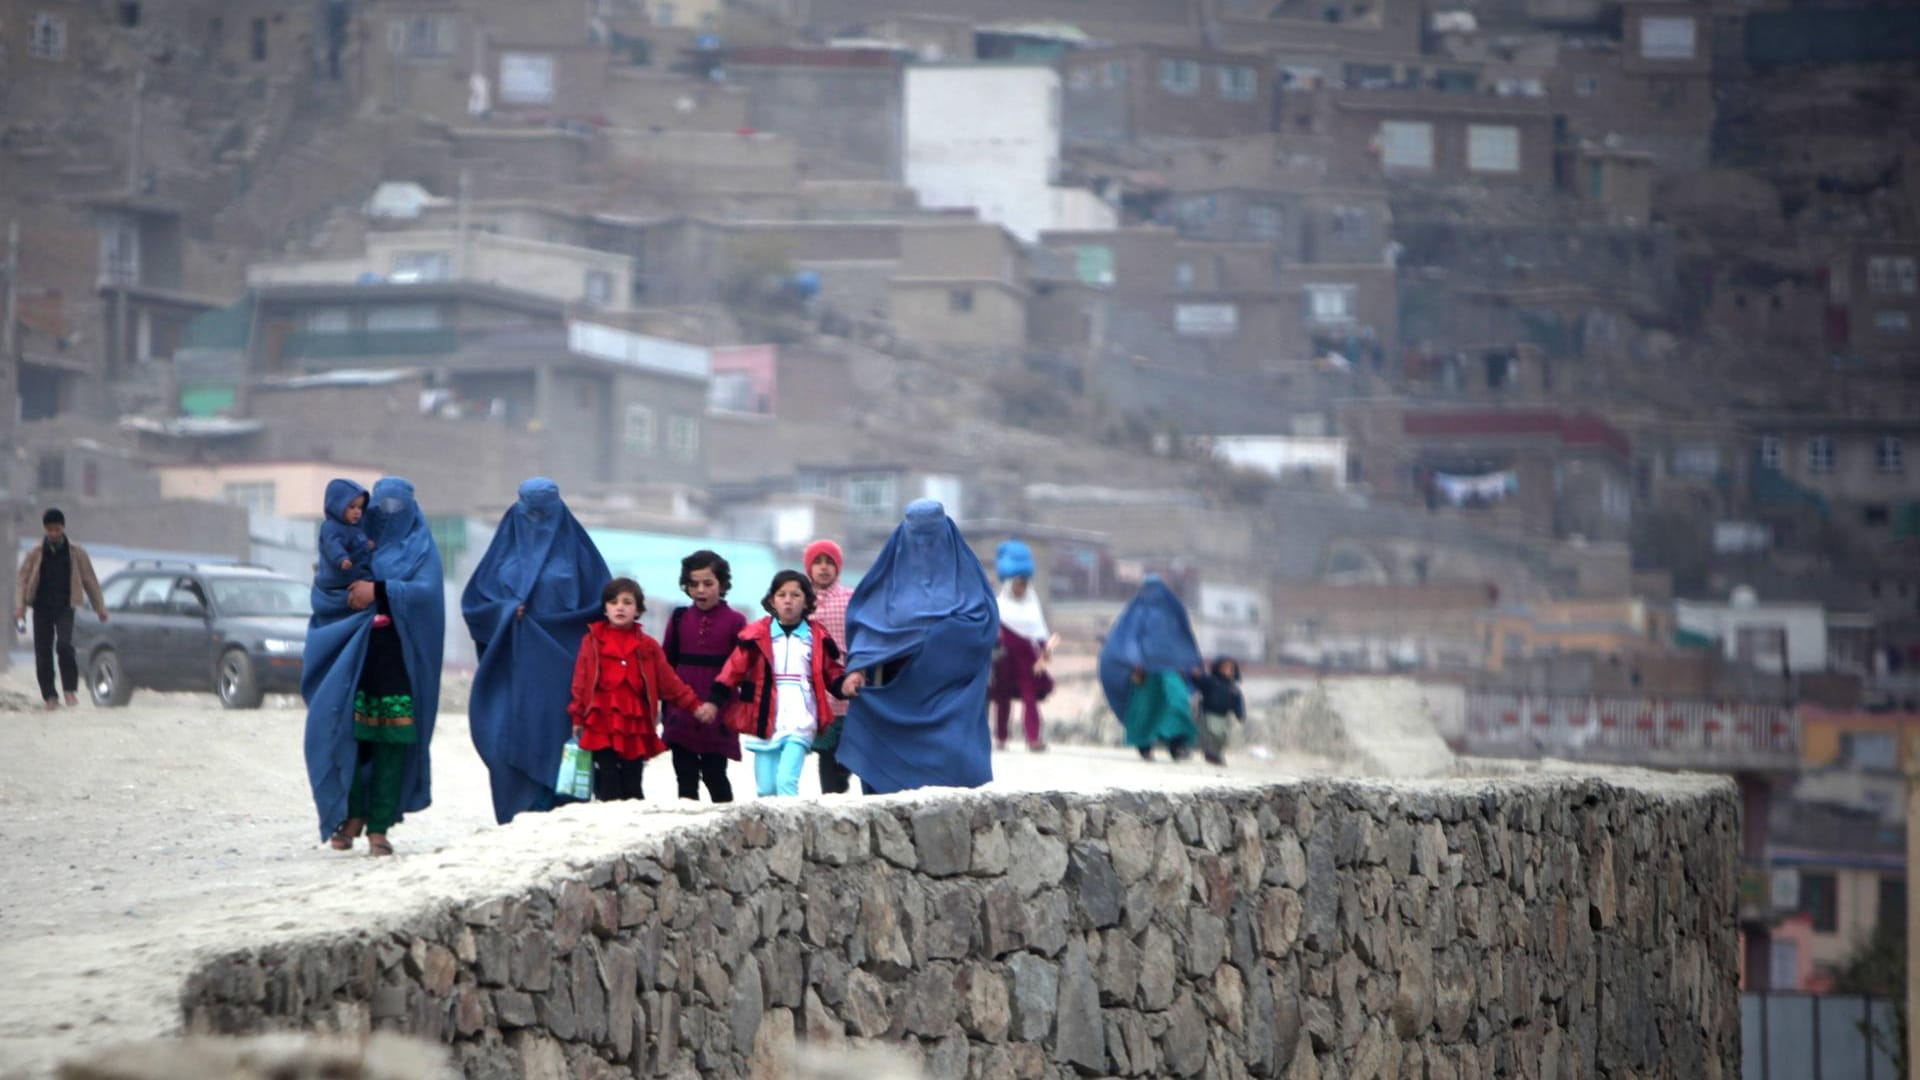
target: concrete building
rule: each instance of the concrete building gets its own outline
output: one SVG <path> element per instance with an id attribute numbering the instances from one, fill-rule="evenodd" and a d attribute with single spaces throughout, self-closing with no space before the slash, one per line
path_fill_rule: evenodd
<path id="1" fill-rule="evenodd" d="M 222 502 L 241 506 L 268 516 L 297 521 L 317 522 L 325 516 L 324 495 L 327 484 L 334 478 L 352 479 L 368 489 L 384 474 L 381 467 L 330 461 L 250 461 L 226 463 L 157 465 L 154 469 L 162 498 Z"/>
<path id="2" fill-rule="evenodd" d="M 1415 89 L 1323 89 L 1282 97 L 1280 124 L 1288 132 L 1324 132 L 1332 137 L 1328 176 L 1334 181 L 1376 183 L 1387 180 L 1516 187 L 1544 191 L 1554 188 L 1556 141 L 1553 108 L 1545 95 L 1500 96 L 1490 93 L 1457 93 L 1423 87 Z"/>
<path id="3" fill-rule="evenodd" d="M 1763 517 L 1791 528 L 1792 519 L 1814 515 L 1871 548 L 1893 556 L 1900 543 L 1920 535 L 1920 470 L 1907 466 L 1906 449 L 1920 443 L 1920 420 L 1911 417 L 1797 416 L 1756 417 L 1748 426 L 1755 433 L 1753 489 L 1755 508 Z"/>
<path id="4" fill-rule="evenodd" d="M 1271 4 L 1249 0 L 1204 0 L 1214 39 L 1248 49 L 1317 49 L 1329 54 L 1413 55 L 1420 50 L 1426 7 L 1411 0 L 1387 0 L 1377 3 L 1355 0 L 1328 3 L 1317 0 L 1285 0 Z"/>
<path id="5" fill-rule="evenodd" d="M 834 176 L 899 180 L 902 175 L 902 107 L 904 82 L 901 58 L 888 50 L 869 48 L 808 48 L 762 47 L 731 50 L 725 68 L 728 80 L 749 92 L 747 124 L 755 129 L 787 136 L 800 147 L 810 177 Z"/>
<path id="6" fill-rule="evenodd" d="M 1058 187 L 1063 127 L 1060 74 L 1049 64 L 1015 62 L 908 66 L 906 73 L 904 177 L 925 207 L 974 209 L 983 220 L 1002 225 L 1024 242 L 1034 241 L 1042 231 L 1066 228 L 1107 228 L 1117 220 L 1114 210 L 1085 189 Z"/>
<path id="7" fill-rule="evenodd" d="M 1849 245 L 1830 265 L 1829 326 L 1836 351 L 1907 371 L 1920 364 L 1920 243 L 1879 240 Z"/>
<path id="8" fill-rule="evenodd" d="M 425 282 L 468 282 L 530 294 L 581 308 L 614 312 L 630 310 L 634 305 L 634 272 L 631 258 L 566 242 L 554 243 L 487 231 L 468 231 L 405 230 L 369 234 L 364 258 L 256 264 L 248 269 L 248 283 L 254 287 L 303 284 L 351 285 L 371 280 L 402 284 Z"/>
<path id="9" fill-rule="evenodd" d="M 1561 42 L 1549 80 L 1555 113 L 1564 119 L 1566 133 L 1573 138 L 1616 149 L 1647 153 L 1657 169 L 1668 174 L 1696 171 L 1708 167 L 1715 110 L 1709 48 L 1711 21 L 1705 6 L 1654 1 L 1622 4 L 1624 41 L 1574 37 Z"/>
<path id="10" fill-rule="evenodd" d="M 1776 800 L 1768 829 L 1768 851 L 1775 876 L 1784 879 L 1777 888 L 1788 891 L 1792 909 L 1810 920 L 1804 943 L 1809 956 L 1776 957 L 1776 966 L 1792 967 L 1809 960 L 1813 969 L 1805 989 L 1821 989 L 1884 922 L 1899 927 L 1905 918 L 1907 879 L 1904 828 L 1883 822 L 1877 813 L 1806 799 Z M 1774 942 L 1776 951 L 1793 940 Z"/>
<path id="11" fill-rule="evenodd" d="M 888 285 L 889 320 L 901 335 L 915 344 L 1018 350 L 1028 339 L 1028 293 L 1025 277 L 1025 262 L 1017 240 L 1001 225 L 961 220 L 950 224 L 925 223 L 900 230 L 900 265 Z"/>
<path id="12" fill-rule="evenodd" d="M 1506 607 L 1486 616 L 1486 669 L 1499 673 L 1508 661 L 1572 654 L 1584 654 L 1609 658 L 1629 658 L 1672 648 L 1673 613 L 1637 597 L 1605 600 L 1562 600 Z"/>
<path id="13" fill-rule="evenodd" d="M 1255 55 L 1153 45 L 1130 45 L 1077 51 L 1063 58 L 1064 99 L 1063 128 L 1066 140 L 1139 146 L 1260 134 L 1274 130 L 1276 96 L 1268 69 Z"/>
<path id="14" fill-rule="evenodd" d="M 1676 634 L 1711 643 L 1727 658 L 1781 676 L 1825 671 L 1828 663 L 1828 632 L 1826 608 L 1816 603 L 1762 602 L 1752 588 L 1736 588 L 1727 601 L 1679 600 L 1674 603 Z"/>
<path id="15" fill-rule="evenodd" d="M 151 361 L 171 359 L 190 320 L 218 306 L 217 301 L 188 292 L 184 266 L 186 243 L 181 207 L 152 199 L 109 197 L 89 201 L 96 213 L 99 241 L 99 295 L 104 304 L 106 372 L 109 378 L 124 377 Z"/>

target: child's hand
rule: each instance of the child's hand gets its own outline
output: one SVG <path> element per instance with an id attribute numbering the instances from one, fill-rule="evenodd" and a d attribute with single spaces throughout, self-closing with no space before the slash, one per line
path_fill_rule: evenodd
<path id="1" fill-rule="evenodd" d="M 718 716 L 718 708 L 709 701 L 698 706 L 693 715 L 698 722 L 705 724 L 713 723 Z"/>
<path id="2" fill-rule="evenodd" d="M 842 684 L 842 693 L 846 698 L 856 698 L 866 683 L 866 677 L 864 672 L 856 671 L 846 675 Z"/>
<path id="3" fill-rule="evenodd" d="M 373 550 L 376 546 L 376 541 L 370 538 L 366 542 L 366 546 L 368 550 Z"/>
<path id="4" fill-rule="evenodd" d="M 339 564 L 341 570 L 350 570 L 352 565 L 351 559 L 347 558 L 343 558 Z"/>
<path id="5" fill-rule="evenodd" d="M 575 724 L 572 728 L 572 732 L 573 738 L 577 741 L 583 732 L 583 726 L 579 724 Z"/>

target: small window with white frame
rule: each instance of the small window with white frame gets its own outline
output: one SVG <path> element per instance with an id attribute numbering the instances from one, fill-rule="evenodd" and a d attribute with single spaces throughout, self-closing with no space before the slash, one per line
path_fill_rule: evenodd
<path id="1" fill-rule="evenodd" d="M 1693 16 L 1661 16 L 1647 15 L 1640 20 L 1641 39 L 1640 48 L 1642 58 L 1652 60 L 1682 61 L 1695 59 L 1697 50 L 1697 25 Z"/>
<path id="2" fill-rule="evenodd" d="M 653 452 L 655 439 L 655 413 L 649 405 L 635 403 L 627 406 L 624 418 L 622 443 L 625 450 L 632 453 L 649 454 Z"/>
<path id="3" fill-rule="evenodd" d="M 1512 174 L 1520 171 L 1520 133 L 1517 127 L 1506 125 L 1468 125 L 1468 167 L 1472 172 Z"/>
<path id="4" fill-rule="evenodd" d="M 1258 75 L 1253 67 L 1242 65 L 1222 65 L 1217 70 L 1219 95 L 1222 99 L 1232 101 L 1253 101 L 1258 95 Z"/>
<path id="5" fill-rule="evenodd" d="M 1876 312 L 1874 318 L 1874 328 L 1877 333 L 1888 336 L 1905 336 L 1911 332 L 1911 317 L 1906 311 L 1888 310 Z"/>
<path id="6" fill-rule="evenodd" d="M 584 301 L 587 305 L 595 307 L 606 307 L 612 303 L 614 282 L 613 275 L 606 270 L 587 270 L 585 276 Z"/>
<path id="7" fill-rule="evenodd" d="M 388 25 L 388 41 L 389 51 L 406 59 L 419 60 L 447 57 L 453 53 L 454 26 L 450 17 L 443 15 L 406 15 L 392 19 Z"/>
<path id="8" fill-rule="evenodd" d="M 1310 284 L 1304 287 L 1307 294 L 1309 317 L 1313 322 L 1323 324 L 1340 324 L 1352 322 L 1355 318 L 1354 309 L 1355 286 L 1348 284 Z"/>
<path id="9" fill-rule="evenodd" d="M 1806 445 L 1806 457 L 1808 471 L 1813 474 L 1825 475 L 1833 472 L 1835 461 L 1835 447 L 1831 436 L 1817 435 L 1809 438 Z"/>
<path id="10" fill-rule="evenodd" d="M 1382 166 L 1389 170 L 1432 171 L 1434 164 L 1433 125 L 1426 122 L 1405 122 L 1385 121 L 1380 126 L 1380 152 Z"/>
<path id="11" fill-rule="evenodd" d="M 30 33 L 29 54 L 36 59 L 52 61 L 61 61 L 65 59 L 67 40 L 67 20 L 62 16 L 46 12 L 36 12 L 32 17 L 29 28 Z"/>
<path id="12" fill-rule="evenodd" d="M 848 512 L 855 516 L 869 518 L 892 516 L 896 512 L 895 499 L 895 477 L 890 474 L 860 474 L 847 477 L 847 494 Z"/>
<path id="13" fill-rule="evenodd" d="M 1920 286 L 1915 277 L 1920 270 L 1920 261 L 1913 256 L 1873 256 L 1868 259 L 1867 272 L 1869 291 L 1876 295 L 1914 295 Z"/>
<path id="14" fill-rule="evenodd" d="M 666 448 L 670 457 L 682 461 L 692 461 L 697 457 L 699 446 L 699 425 L 693 418 L 681 415 L 673 415 L 668 418 Z"/>
<path id="15" fill-rule="evenodd" d="M 1279 207 L 1263 204 L 1256 204 L 1249 207 L 1247 212 L 1249 232 L 1256 239 L 1271 240 L 1280 238 L 1283 225 L 1283 212 Z"/>
<path id="16" fill-rule="evenodd" d="M 552 55 L 525 53 L 503 53 L 500 59 L 500 97 L 503 102 L 514 104 L 550 104 L 554 99 L 555 61 Z"/>
<path id="17" fill-rule="evenodd" d="M 1764 469 L 1777 472 L 1781 469 L 1782 461 L 1782 444 L 1779 436 L 1767 435 L 1762 435 L 1759 441 L 1759 465 Z"/>
<path id="18" fill-rule="evenodd" d="M 1903 439 L 1898 436 L 1881 436 L 1876 443 L 1876 472 L 1885 475 L 1904 475 L 1904 448 Z"/>

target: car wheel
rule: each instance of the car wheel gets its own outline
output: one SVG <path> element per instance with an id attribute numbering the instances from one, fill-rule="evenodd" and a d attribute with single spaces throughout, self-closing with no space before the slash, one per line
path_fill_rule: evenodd
<path id="1" fill-rule="evenodd" d="M 251 709 L 259 707 L 264 695 L 258 685 L 251 659 L 240 649 L 230 649 L 221 656 L 215 672 L 216 690 L 224 706 L 229 709 Z"/>
<path id="2" fill-rule="evenodd" d="M 96 652 L 89 663 L 88 677 L 91 700 L 96 707 L 123 707 L 129 704 L 134 688 L 126 675 L 116 652 L 109 647 Z"/>

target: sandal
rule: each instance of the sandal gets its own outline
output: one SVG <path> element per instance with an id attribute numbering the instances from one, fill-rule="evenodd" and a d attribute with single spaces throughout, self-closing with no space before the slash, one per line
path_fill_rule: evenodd
<path id="1" fill-rule="evenodd" d="M 394 856 L 394 849 L 384 834 L 368 834 L 369 852 L 370 856 Z"/>
<path id="2" fill-rule="evenodd" d="M 333 849 L 343 851 L 351 850 L 356 839 L 361 833 L 365 823 L 364 819 L 350 818 L 343 822 L 329 840 L 329 844 Z"/>

